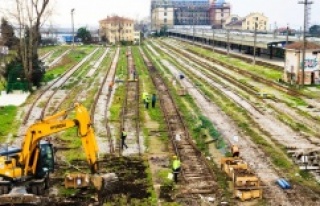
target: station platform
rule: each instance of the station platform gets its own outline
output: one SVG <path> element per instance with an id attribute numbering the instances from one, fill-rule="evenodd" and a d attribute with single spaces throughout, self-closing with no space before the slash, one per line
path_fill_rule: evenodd
<path id="1" fill-rule="evenodd" d="M 271 59 L 270 60 L 269 55 L 261 54 L 262 55 L 258 56 L 255 57 L 256 61 L 264 62 L 265 63 L 279 67 L 285 68 L 284 67 L 284 59 L 282 59 L 274 57 Z M 230 49 L 229 52 L 231 54 L 248 59 L 252 59 L 253 62 L 253 56 L 254 55 L 241 53 L 238 49 Z M 227 54 L 227 49 L 226 49 L 223 47 L 215 46 L 214 49 L 216 50 L 224 53 Z M 172 38 L 192 44 L 193 42 L 188 40 L 183 38 L 169 36 Z M 194 45 L 203 46 L 207 48 L 212 48 L 212 45 L 204 44 L 202 44 L 198 42 L 194 42 L 196 44 Z"/>

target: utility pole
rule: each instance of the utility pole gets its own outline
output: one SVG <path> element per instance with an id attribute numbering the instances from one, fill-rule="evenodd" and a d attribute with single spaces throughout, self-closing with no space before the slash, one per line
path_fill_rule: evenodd
<path id="1" fill-rule="evenodd" d="M 202 45 L 201 43 L 202 46 L 200 47 L 204 47 L 205 42 L 204 37 L 204 29 L 202 29 Z"/>
<path id="2" fill-rule="evenodd" d="M 213 52 L 215 52 L 214 45 L 215 34 L 214 33 L 214 28 L 212 31 L 212 46 Z"/>
<path id="3" fill-rule="evenodd" d="M 194 9 L 193 7 L 192 13 L 193 21 L 192 19 L 193 25 L 193 47 L 195 43 L 195 28 L 194 15 Z"/>
<path id="4" fill-rule="evenodd" d="M 230 31 L 231 30 L 227 29 L 227 56 L 229 57 L 230 43 Z"/>
<path id="5" fill-rule="evenodd" d="M 299 1 L 298 4 L 304 4 L 304 21 L 303 38 L 303 50 L 302 63 L 301 68 L 302 66 L 302 87 L 304 86 L 305 74 L 304 75 L 305 67 L 306 49 L 306 43 L 307 45 L 306 38 L 306 31 L 308 27 L 308 6 L 312 4 L 313 4 L 313 2 L 308 0 L 302 0 L 304 1 Z"/>
<path id="6" fill-rule="evenodd" d="M 299 42 L 301 37 L 302 31 L 302 27 L 300 27 L 299 34 Z"/>
<path id="7" fill-rule="evenodd" d="M 243 40 L 243 30 L 241 30 L 241 34 L 240 32 L 241 35 L 240 37 L 241 39 L 240 49 L 241 47 L 240 51 L 241 55 L 242 54 Z"/>
<path id="8" fill-rule="evenodd" d="M 253 66 L 255 66 L 256 60 L 255 61 L 256 55 L 256 46 L 257 32 L 257 22 L 255 22 L 254 38 L 254 44 L 253 59 Z"/>
<path id="9" fill-rule="evenodd" d="M 72 49 L 74 49 L 74 37 L 75 39 L 74 34 L 74 16 L 73 18 L 74 10 L 76 9 L 72 8 L 74 9 L 71 9 L 71 15 L 72 29 Z"/>
<path id="10" fill-rule="evenodd" d="M 286 47 L 288 45 L 289 35 L 289 26 L 287 23 L 286 34 Z"/>
<path id="11" fill-rule="evenodd" d="M 276 21 L 274 27 L 274 32 L 273 37 L 275 40 L 276 37 L 277 29 L 277 25 Z"/>
<path id="12" fill-rule="evenodd" d="M 286 42 L 285 46 L 287 47 L 288 46 L 289 36 L 289 26 L 287 23 L 286 34 Z M 286 62 L 286 55 L 287 57 L 286 52 L 287 52 L 285 48 L 284 62 L 284 66 L 285 76 L 286 74 L 286 65 L 287 67 Z"/>

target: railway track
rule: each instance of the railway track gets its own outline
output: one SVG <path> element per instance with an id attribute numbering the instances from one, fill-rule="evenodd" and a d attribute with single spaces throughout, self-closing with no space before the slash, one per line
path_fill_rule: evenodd
<path id="1" fill-rule="evenodd" d="M 128 47 L 127 52 L 127 66 L 128 74 L 126 83 L 126 92 L 125 97 L 123 101 L 123 105 L 121 115 L 120 134 L 123 128 L 127 132 L 127 136 L 126 143 L 128 146 L 128 148 L 122 150 L 121 145 L 120 141 L 119 148 L 119 155 L 130 156 L 137 154 L 140 156 L 143 151 L 143 140 L 140 136 L 140 127 L 139 120 L 140 122 L 139 97 L 140 92 L 139 85 L 139 78 L 135 78 L 134 72 L 136 72 L 131 50 L 131 47 Z"/>
<path id="2" fill-rule="evenodd" d="M 293 96 L 307 98 L 312 99 L 313 97 L 297 90 L 286 86 L 276 82 L 277 81 L 272 81 L 270 80 L 255 74 L 251 72 L 237 67 L 224 62 L 212 57 L 209 57 L 207 56 L 192 50 L 193 49 L 187 49 L 187 51 L 194 54 L 206 59 L 210 61 L 218 64 L 225 67 L 242 75 L 244 75 L 250 78 L 267 85 L 277 89 L 288 94 Z"/>
<path id="3" fill-rule="evenodd" d="M 283 115 L 287 115 L 289 112 L 294 118 L 289 119 L 291 122 L 295 122 L 295 124 L 299 124 L 303 123 L 310 132 L 310 134 L 306 137 L 316 144 L 320 144 L 320 141 L 313 136 L 319 137 L 318 133 L 320 132 L 320 127 L 318 127 L 320 120 L 309 114 L 300 115 L 302 111 L 297 108 L 289 108 L 284 100 L 280 99 L 275 96 L 265 99 L 259 97 L 260 95 L 258 89 L 254 86 L 250 85 L 247 81 L 240 81 L 242 77 L 234 76 L 229 73 L 217 68 L 217 66 L 213 66 L 214 63 L 208 62 L 209 61 L 204 61 L 188 53 L 178 49 L 166 43 L 163 44 L 184 58 L 188 60 L 192 60 L 194 62 L 198 65 L 200 65 L 204 68 L 209 71 L 208 74 L 212 73 L 217 76 L 221 77 L 222 81 L 226 80 L 237 87 L 233 87 L 234 90 L 239 90 L 238 87 L 246 93 L 252 96 L 249 98 L 257 100 L 252 105 L 257 111 L 262 110 L 254 105 L 258 103 L 263 105 L 267 105 L 267 106 L 272 108 L 280 114 Z M 281 112 L 285 109 L 285 113 Z"/>
<path id="4" fill-rule="evenodd" d="M 54 69 L 53 68 L 59 61 L 62 61 L 60 60 L 72 50 L 70 49 L 68 49 L 60 55 L 51 62 L 48 64 L 48 70 Z"/>
<path id="5" fill-rule="evenodd" d="M 49 103 L 53 97 L 64 84 L 81 66 L 96 53 L 98 49 L 96 49 L 92 52 L 76 65 L 72 67 L 66 72 L 58 78 L 47 87 L 45 89 L 40 92 L 27 111 L 25 116 L 23 120 L 23 125 L 28 126 L 33 123 L 37 120 L 43 118 L 45 114 L 45 110 L 46 110 L 49 104 Z"/>
<path id="6" fill-rule="evenodd" d="M 227 88 L 216 83 L 213 82 L 207 74 L 201 74 L 201 70 L 196 70 L 198 69 L 193 66 L 186 65 L 182 62 L 185 62 L 185 59 L 180 61 L 181 65 L 184 65 L 187 69 L 191 71 L 190 76 L 196 77 L 207 82 L 214 87 L 219 90 L 224 94 L 234 101 L 240 106 L 247 110 L 253 117 L 257 123 L 261 125 L 261 127 L 268 131 L 271 135 L 272 139 L 277 141 L 282 144 L 292 148 L 292 144 L 301 145 L 301 148 L 305 147 L 306 148 L 312 148 L 317 146 L 309 143 L 304 139 L 298 136 L 293 135 L 291 131 L 286 130 L 287 132 L 284 134 L 279 134 L 279 132 L 283 132 L 284 130 L 279 130 L 274 127 L 268 129 L 268 125 L 272 125 L 275 123 L 270 121 L 276 121 L 272 119 L 269 114 L 259 112 L 251 103 L 251 105 L 246 103 L 246 100 L 243 99 L 235 93 L 231 91 Z M 259 176 L 265 174 L 264 170 L 268 171 L 268 173 L 273 174 L 269 170 L 267 165 L 262 166 L 259 160 L 252 165 L 259 165 L 257 169 Z M 269 184 L 267 185 L 273 187 L 275 186 L 269 183 L 276 181 L 276 178 L 274 175 L 263 175 L 262 177 L 263 181 Z M 175 56 L 172 51 L 167 51 L 166 53 L 171 55 L 173 59 L 179 59 L 179 57 Z M 249 149 L 244 146 L 240 148 L 246 153 L 250 153 L 252 154 L 254 153 L 244 150 Z M 289 195 L 291 201 L 295 202 L 293 199 L 294 195 Z M 311 196 L 318 196 L 311 191 L 310 191 Z M 295 137 L 292 139 L 283 137 L 288 136 Z M 273 176 L 273 181 L 267 180 Z M 281 128 L 285 126 L 277 124 Z M 253 148 L 255 147 L 252 143 L 250 144 Z M 297 205 L 302 205 L 298 201 Z M 269 176 L 267 179 L 263 177 Z M 250 157 L 248 160 L 252 161 Z M 310 189 L 305 188 L 306 191 Z M 192 88 L 189 85 L 188 88 Z M 194 78 L 188 77 L 192 79 Z"/>
<path id="7" fill-rule="evenodd" d="M 271 137 L 287 148 L 306 149 L 315 149 L 318 145 L 313 143 L 309 141 L 303 136 L 299 133 L 291 130 L 283 124 L 282 124 L 277 120 L 272 117 L 272 116 L 262 112 L 247 100 L 243 98 L 236 93 L 214 82 L 212 79 L 190 67 L 188 68 L 192 73 L 201 78 L 207 82 L 211 85 L 219 90 L 231 99 L 240 106 L 242 107 L 250 113 L 258 123 L 263 128 L 270 133 Z M 277 122 L 282 128 L 286 128 L 286 130 L 276 130 L 269 127 L 269 125 L 274 125 L 270 122 Z M 287 135 L 295 138 L 293 139 L 295 140 L 282 138 Z M 174 58 L 177 58 L 177 56 L 170 55 Z M 170 51 L 165 52 L 169 55 Z M 189 55 L 187 58 L 190 59 Z M 158 44 L 158 48 L 160 48 L 159 46 Z M 258 121 L 261 119 L 262 121 Z"/>
<path id="8" fill-rule="evenodd" d="M 219 197 L 218 186 L 217 188 L 215 177 L 208 163 L 205 158 L 193 142 L 176 105 L 166 85 L 161 76 L 155 68 L 144 52 L 140 49 L 141 54 L 148 69 L 152 80 L 157 89 L 161 108 L 164 114 L 171 141 L 174 151 L 179 157 L 182 162 L 182 173 L 183 184 L 179 194 L 176 196 L 182 204 L 189 205 L 201 205 L 201 196 Z"/>
<path id="9" fill-rule="evenodd" d="M 50 57 L 55 51 L 56 50 L 52 50 L 39 57 L 40 60 L 43 61 L 44 61 L 48 58 L 50 58 Z"/>
<path id="10" fill-rule="evenodd" d="M 109 85 L 115 81 L 115 77 L 117 65 L 119 60 L 120 48 L 118 47 L 116 51 L 115 55 L 109 69 L 107 73 L 103 79 L 101 85 L 97 94 L 96 94 L 94 102 L 91 108 L 91 117 L 93 125 L 95 125 L 96 136 L 100 150 L 104 154 L 108 153 L 113 155 L 115 152 L 115 144 L 116 140 L 111 136 L 111 132 L 109 124 L 108 111 L 109 106 L 110 108 L 110 102 L 112 94 L 114 87 L 110 91 Z M 108 151 L 105 150 L 109 147 Z"/>

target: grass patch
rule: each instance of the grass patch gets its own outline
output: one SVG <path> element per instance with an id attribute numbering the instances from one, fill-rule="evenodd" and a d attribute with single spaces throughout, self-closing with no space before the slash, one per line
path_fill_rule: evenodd
<path id="1" fill-rule="evenodd" d="M 85 49 L 83 48 L 76 48 L 78 49 L 74 50 L 63 57 L 62 58 L 60 62 L 54 67 L 51 70 L 47 71 L 44 77 L 43 82 L 47 82 L 51 81 L 56 78 L 60 76 L 64 73 L 74 65 L 78 63 L 87 55 L 92 51 L 92 48 Z"/>
<path id="2" fill-rule="evenodd" d="M 125 97 L 125 87 L 124 83 L 126 79 L 127 73 L 127 65 L 126 50 L 125 46 L 120 49 L 120 53 L 118 62 L 116 70 L 116 78 L 119 82 L 116 89 L 111 107 L 110 108 L 110 121 L 120 121 L 120 114 L 122 106 L 124 95 Z"/>
<path id="3" fill-rule="evenodd" d="M 164 117 L 159 102 L 157 99 L 155 108 L 152 108 L 150 104 L 149 110 L 145 110 L 142 100 L 142 92 L 147 92 L 151 97 L 151 94 L 156 94 L 157 98 L 158 99 L 159 97 L 157 94 L 156 89 L 149 74 L 148 68 L 147 68 L 141 55 L 140 54 L 139 48 L 138 46 L 134 46 L 133 48 L 132 46 L 132 53 L 133 57 L 136 67 L 136 71 L 139 77 L 140 85 L 140 96 L 141 98 L 140 103 L 141 101 L 140 113 L 142 114 L 142 112 L 147 111 L 148 114 L 151 120 L 156 122 L 160 125 L 158 129 L 162 131 L 167 129 L 166 128 L 166 124 L 164 120 Z M 168 134 L 166 133 L 161 133 L 161 135 L 160 139 L 165 141 L 166 144 L 168 141 Z M 145 115 L 141 115 L 140 114 L 140 119 L 145 123 L 144 116 Z M 145 135 L 147 138 L 148 131 L 146 131 Z M 148 144 L 146 141 L 146 146 L 148 146 Z"/>
<path id="4" fill-rule="evenodd" d="M 16 117 L 18 109 L 16 106 L 7 106 L 3 107 L 0 107 L 0 142 L 4 142 L 6 139 L 8 134 L 13 133 L 17 131 L 18 123 L 18 122 L 16 119 Z"/>

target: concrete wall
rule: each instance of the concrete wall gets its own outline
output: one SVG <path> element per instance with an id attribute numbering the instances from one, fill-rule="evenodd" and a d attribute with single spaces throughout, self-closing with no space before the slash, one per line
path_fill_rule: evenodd
<path id="1" fill-rule="evenodd" d="M 284 80 L 287 82 L 302 83 L 302 69 L 301 67 L 303 59 L 302 51 L 300 50 L 286 50 L 286 56 L 285 69 Z M 320 58 L 320 54 L 313 54 L 313 50 L 307 50 L 306 52 L 305 71 L 305 84 L 309 84 L 313 83 L 316 84 L 320 84 L 319 70 L 320 68 L 319 64 Z"/>

